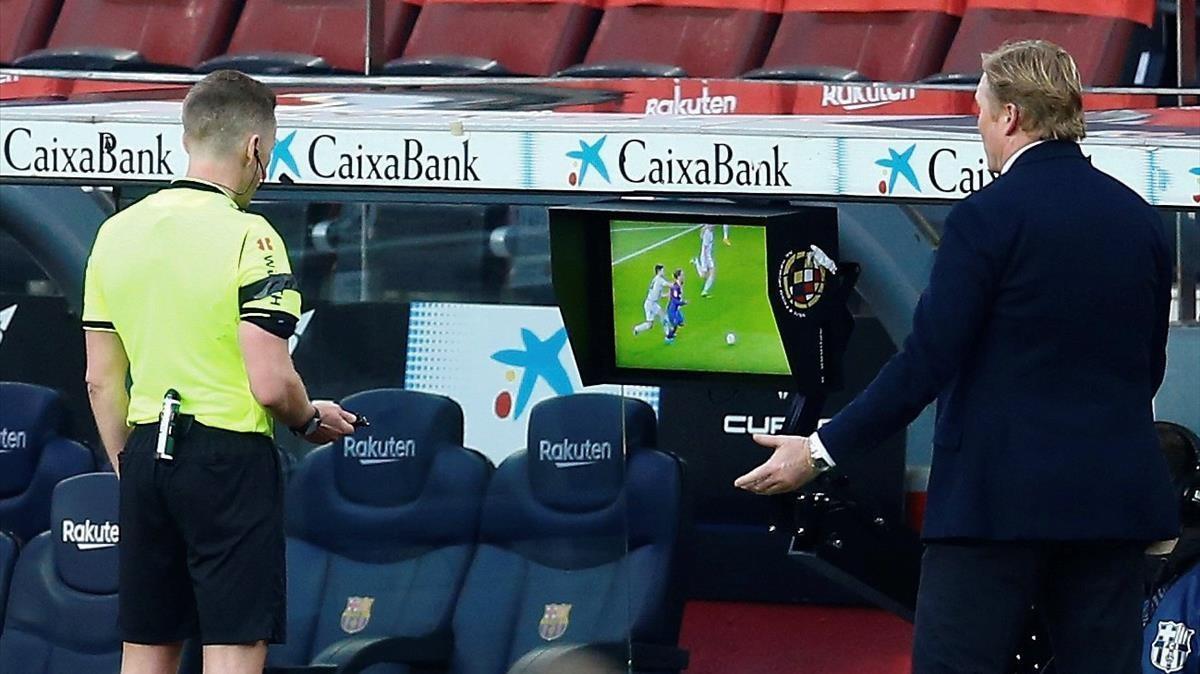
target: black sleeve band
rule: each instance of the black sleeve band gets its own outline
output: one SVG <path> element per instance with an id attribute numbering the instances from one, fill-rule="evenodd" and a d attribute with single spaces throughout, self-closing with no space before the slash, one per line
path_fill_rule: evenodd
<path id="1" fill-rule="evenodd" d="M 265 298 L 288 289 L 297 290 L 298 286 L 292 274 L 273 274 L 261 280 L 239 288 L 239 305 Z"/>
<path id="2" fill-rule="evenodd" d="M 85 330 L 116 331 L 113 323 L 106 321 L 83 321 L 82 325 Z"/>
<path id="3" fill-rule="evenodd" d="M 287 312 L 255 309 L 247 309 L 240 314 L 241 320 L 251 323 L 274 335 L 284 339 L 290 338 L 294 334 L 298 319 Z"/>

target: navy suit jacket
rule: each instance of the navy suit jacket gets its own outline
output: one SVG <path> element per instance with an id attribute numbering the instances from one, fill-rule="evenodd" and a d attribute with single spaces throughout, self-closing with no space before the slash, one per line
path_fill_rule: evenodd
<path id="1" fill-rule="evenodd" d="M 1159 216 L 1139 195 L 1090 165 L 1075 142 L 1050 141 L 1029 149 L 991 184 L 957 204 L 948 216 L 928 286 L 916 308 L 912 333 L 867 389 L 818 432 L 835 461 L 854 458 L 906 426 L 936 397 L 938 410 L 923 536 L 927 539 L 1024 540 L 1159 540 L 1178 534 L 1178 507 L 1153 426 L 1152 400 L 1164 377 L 1172 269 Z"/>

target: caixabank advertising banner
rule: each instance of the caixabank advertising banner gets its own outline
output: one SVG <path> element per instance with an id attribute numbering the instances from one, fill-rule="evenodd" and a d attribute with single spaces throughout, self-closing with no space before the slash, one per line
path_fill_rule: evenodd
<path id="1" fill-rule="evenodd" d="M 620 394 L 645 400 L 658 410 L 658 389 L 653 387 L 619 386 L 584 387 L 557 307 L 447 303 L 413 303 L 410 309 L 405 388 L 444 395 L 456 400 L 464 410 L 464 435 L 466 446 L 479 450 L 497 464 L 513 452 L 525 448 L 530 410 L 539 402 L 551 397 L 586 391 Z"/>

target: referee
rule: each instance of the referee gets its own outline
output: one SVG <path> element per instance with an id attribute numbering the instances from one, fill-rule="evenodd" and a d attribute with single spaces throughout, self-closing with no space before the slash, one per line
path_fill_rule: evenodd
<path id="1" fill-rule="evenodd" d="M 205 672 L 260 674 L 268 645 L 285 639 L 285 573 L 282 476 L 272 437 L 275 419 L 313 443 L 328 443 L 353 432 L 354 416 L 330 401 L 311 402 L 290 358 L 286 343 L 297 323 L 301 303 L 282 239 L 266 220 L 243 210 L 264 178 L 263 158 L 270 158 L 276 130 L 274 94 L 263 84 L 234 71 L 217 71 L 194 85 L 183 102 L 184 147 L 190 159 L 186 177 L 114 215 L 101 227 L 87 265 L 84 302 L 89 397 L 105 448 L 120 477 L 120 626 L 124 640 L 122 674 L 168 674 L 177 670 L 183 640 L 197 636 L 204 645 Z"/>

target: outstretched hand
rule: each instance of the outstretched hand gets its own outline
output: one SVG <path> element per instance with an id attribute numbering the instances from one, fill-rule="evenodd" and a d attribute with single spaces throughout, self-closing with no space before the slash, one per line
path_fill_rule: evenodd
<path id="1" fill-rule="evenodd" d="M 813 462 L 809 438 L 800 436 L 768 435 L 755 434 L 752 439 L 758 444 L 775 450 L 769 459 L 757 468 L 740 477 L 734 482 L 734 486 L 761 495 L 775 495 L 799 489 L 814 479 L 818 475 Z"/>

